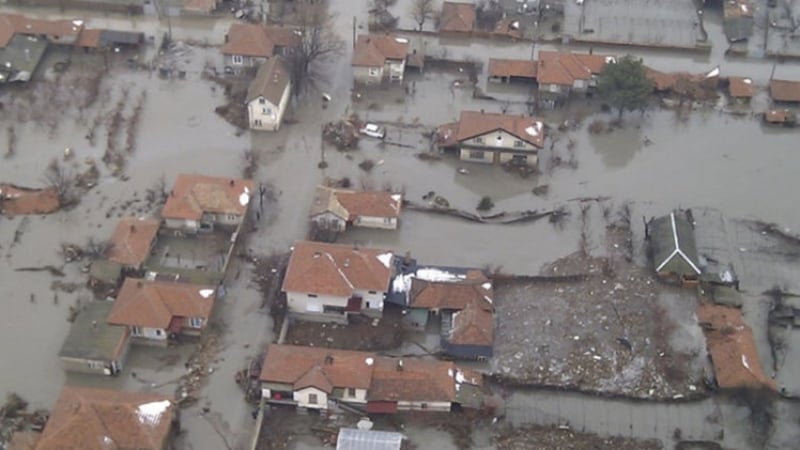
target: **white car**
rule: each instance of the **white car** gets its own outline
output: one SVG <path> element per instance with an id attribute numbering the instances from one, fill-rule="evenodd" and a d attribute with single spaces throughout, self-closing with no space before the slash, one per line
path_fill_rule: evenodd
<path id="1" fill-rule="evenodd" d="M 386 131 L 384 127 L 371 123 L 367 123 L 360 129 L 360 133 L 372 137 L 380 139 L 384 139 L 386 135 Z"/>

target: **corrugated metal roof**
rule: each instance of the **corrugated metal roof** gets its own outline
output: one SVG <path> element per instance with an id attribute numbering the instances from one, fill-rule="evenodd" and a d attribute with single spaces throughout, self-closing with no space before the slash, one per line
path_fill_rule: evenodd
<path id="1" fill-rule="evenodd" d="M 403 437 L 402 433 L 393 432 L 365 430 L 350 428 L 341 428 L 338 435 L 337 444 L 337 450 L 400 450 Z"/>

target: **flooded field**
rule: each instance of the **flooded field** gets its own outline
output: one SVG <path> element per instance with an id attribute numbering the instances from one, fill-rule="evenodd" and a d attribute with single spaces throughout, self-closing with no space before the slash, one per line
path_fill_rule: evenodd
<path id="1" fill-rule="evenodd" d="M 97 162 L 100 172 L 97 186 L 82 194 L 77 207 L 48 216 L 0 217 L 0 293 L 7 305 L 0 319 L 0 352 L 9 362 L 0 375 L 2 391 L 19 393 L 36 408 L 49 408 L 63 383 L 172 393 L 196 344 L 165 348 L 134 348 L 124 371 L 118 378 L 64 375 L 57 354 L 67 333 L 69 308 L 90 300 L 83 263 L 65 263 L 59 251 L 62 242 L 83 244 L 91 237 L 107 237 L 120 215 L 153 215 L 159 206 L 142 202 L 124 211 L 117 206 L 135 197 L 142 198 L 163 176 L 168 185 L 178 172 L 240 177 L 244 166 L 243 151 L 250 148 L 261 156 L 255 180 L 273 185 L 278 196 L 248 239 L 248 252 L 258 255 L 286 249 L 307 233 L 307 214 L 315 187 L 326 178 L 350 178 L 355 186 L 401 189 L 415 202 L 431 191 L 446 198 L 453 207 L 473 212 L 482 196 L 491 196 L 497 211 L 568 209 L 573 212 L 561 228 L 545 220 L 515 225 L 478 224 L 416 211 L 404 211 L 398 232 L 364 231 L 347 232 L 340 241 L 389 248 L 432 264 L 501 268 L 509 274 L 537 274 L 543 266 L 579 250 L 578 199 L 599 197 L 610 206 L 631 202 L 636 263 L 644 264 L 641 219 L 679 207 L 713 207 L 729 218 L 774 222 L 791 234 L 800 229 L 800 215 L 791 202 L 800 185 L 794 169 L 800 165 L 797 131 L 764 128 L 756 117 L 733 117 L 712 109 L 697 109 L 684 119 L 669 110 L 651 109 L 645 115 L 627 114 L 622 128 L 599 134 L 589 133 L 590 122 L 614 118 L 581 100 L 568 108 L 542 114 L 558 140 L 542 153 L 542 173 L 525 178 L 498 167 L 466 164 L 447 154 L 439 161 L 421 161 L 414 154 L 430 150 L 426 133 L 441 123 L 453 121 L 462 108 L 500 112 L 503 103 L 472 99 L 472 89 L 461 87 L 467 76 L 459 71 L 432 71 L 408 75 L 411 93 L 399 88 L 365 93 L 352 102 L 349 53 L 329 69 L 333 75 L 322 88 L 332 93 L 332 104 L 324 111 L 314 98 L 300 100 L 290 115 L 298 122 L 285 125 L 279 133 L 240 133 L 213 113 L 225 100 L 222 89 L 200 76 L 205 66 L 218 64 L 218 49 L 180 45 L 162 59 L 187 72 L 186 79 L 160 79 L 154 71 L 130 69 L 119 60 L 103 78 L 97 103 L 81 111 L 66 103 L 58 112 L 58 127 L 4 110 L 0 142 L 9 142 L 9 126 L 14 126 L 15 154 L 0 160 L 0 181 L 34 187 L 43 185 L 45 165 L 69 148 L 73 157 L 64 163 L 74 171 L 83 171 L 88 157 Z M 716 397 L 693 403 L 647 403 L 610 400 L 580 394 L 530 390 L 517 392 L 510 397 L 505 414 L 511 423 L 569 424 L 576 429 L 595 433 L 659 439 L 670 445 L 677 427 L 685 438 L 720 440 L 735 447 L 759 430 L 750 430 L 750 408 Z M 261 295 L 249 281 L 251 266 L 235 257 L 225 282 L 227 296 L 218 303 L 214 314 L 221 343 L 199 403 L 184 412 L 182 449 L 242 448 L 251 436 L 251 410 L 233 381 L 235 372 L 274 338 L 271 317 L 261 307 Z M 736 261 L 749 302 L 742 309 L 757 338 L 763 367 L 773 367 L 766 327 L 769 304 L 762 293 L 779 281 L 797 293 L 800 271 L 778 268 Z M 766 82 L 773 67 L 758 60 L 727 60 L 716 49 L 709 55 L 636 51 L 657 69 L 705 70 L 718 64 L 730 72 Z M 120 175 L 102 161 L 109 145 L 104 125 L 97 128 L 94 144 L 87 138 L 95 118 L 111 115 L 125 88 L 130 98 L 119 113 L 129 121 L 137 98 L 145 98 Z M 365 138 L 356 150 L 342 153 L 321 143 L 321 123 L 339 119 L 347 111 L 388 125 L 390 146 Z M 789 448 L 797 439 L 797 402 L 776 402 L 774 435 L 765 448 Z M 795 396 L 800 390 L 800 332 L 789 332 L 786 362 L 776 372 L 777 381 Z M 448 47 L 448 56 L 517 57 L 530 54 L 530 46 L 477 43 Z M 177 36 L 220 43 L 227 27 L 226 22 L 180 21 L 172 23 Z M 159 23 L 112 17 L 97 21 L 155 33 L 164 30 Z M 440 448 L 448 448 L 447 435 L 432 429 L 413 430 L 421 443 L 442 441 Z M 343 12 L 337 20 L 341 30 L 349 30 L 352 18 L 350 2 L 335 1 L 332 7 Z M 4 106 L 25 99 L 25 90 L 5 86 L 0 93 Z M 775 69 L 780 77 L 800 78 L 800 65 L 785 62 Z M 577 126 L 557 133 L 554 128 L 565 119 L 584 116 Z M 523 113 L 527 93 L 523 88 L 518 102 L 507 105 L 508 112 Z M 57 267 L 65 275 L 15 270 L 43 266 Z M 749 247 L 747 236 L 732 233 L 730 248 Z M 565 157 L 573 151 L 576 165 L 553 165 L 553 156 Z M 71 70 L 100 64 L 89 58 L 73 63 Z M 366 158 L 376 163 L 369 172 L 357 167 Z M 534 195 L 533 188 L 548 185 L 546 195 Z M 127 139 L 124 130 L 117 138 L 122 149 Z M 778 267 L 796 267 L 796 260 L 787 260 Z M 324 157 L 329 166 L 321 171 L 316 165 Z M 597 244 L 591 254 L 602 255 L 605 249 Z M 63 282 L 76 285 L 65 291 Z"/>

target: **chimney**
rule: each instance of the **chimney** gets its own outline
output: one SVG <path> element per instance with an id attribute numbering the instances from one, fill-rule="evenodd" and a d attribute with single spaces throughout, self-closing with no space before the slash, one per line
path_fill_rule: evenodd
<path id="1" fill-rule="evenodd" d="M 327 354 L 324 361 L 325 365 L 332 365 L 333 363 L 333 357 L 331 354 Z"/>
<path id="2" fill-rule="evenodd" d="M 140 280 L 138 280 L 136 284 L 138 289 L 143 287 L 143 282 Z"/>
<path id="3" fill-rule="evenodd" d="M 321 255 L 321 253 L 317 251 L 316 250 L 313 254 L 313 258 L 319 258 Z"/>
<path id="4" fill-rule="evenodd" d="M 404 364 L 402 359 L 399 359 L 396 366 L 396 370 L 399 372 L 402 372 L 403 370 Z"/>
<path id="5" fill-rule="evenodd" d="M 131 224 L 130 227 L 130 232 L 133 233 L 136 231 L 136 228 L 134 224 Z"/>
<path id="6" fill-rule="evenodd" d="M 230 42 L 229 41 L 229 35 L 227 34 L 225 34 L 224 41 L 226 43 Z"/>
<path id="7" fill-rule="evenodd" d="M 235 182 L 232 178 L 229 182 L 230 187 L 231 186 L 234 186 Z"/>

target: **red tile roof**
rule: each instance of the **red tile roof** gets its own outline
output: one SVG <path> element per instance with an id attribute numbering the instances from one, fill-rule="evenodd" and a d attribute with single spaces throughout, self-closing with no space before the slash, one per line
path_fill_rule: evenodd
<path id="1" fill-rule="evenodd" d="M 217 0 L 183 0 L 183 6 L 185 10 L 190 11 L 206 13 L 212 12 L 216 8 L 217 4 Z"/>
<path id="2" fill-rule="evenodd" d="M 227 214 L 241 216 L 245 214 L 251 197 L 254 191 L 254 184 L 252 180 L 248 180 L 185 174 L 179 174 L 176 179 L 161 213 L 162 218 L 172 219 L 199 220 L 204 213 Z"/>
<path id="3" fill-rule="evenodd" d="M 259 68 L 256 76 L 250 84 L 248 88 L 245 100 L 248 103 L 260 97 L 263 97 L 274 105 L 279 105 L 288 86 L 290 86 L 290 76 L 284 62 L 279 58 L 273 58 L 262 64 Z"/>
<path id="4" fill-rule="evenodd" d="M 467 305 L 464 309 L 453 314 L 451 330 L 448 339 L 449 343 L 457 345 L 466 345 L 489 346 L 493 346 L 493 315 L 491 311 L 479 307 L 472 303 Z"/>
<path id="5" fill-rule="evenodd" d="M 728 307 L 710 304 L 700 304 L 697 309 L 698 320 L 705 332 L 708 350 L 713 364 L 718 385 L 722 388 L 744 388 L 777 390 L 775 381 L 764 375 L 751 328 L 744 323 L 741 312 L 737 309 Z"/>
<path id="6" fill-rule="evenodd" d="M 21 187 L 9 184 L 0 184 L 0 213 L 11 216 L 15 215 L 36 214 L 45 214 L 57 211 L 60 207 L 60 203 L 57 190 L 54 186 L 42 189 L 33 189 Z"/>
<path id="7" fill-rule="evenodd" d="M 481 273 L 480 275 L 469 279 L 457 281 L 430 281 L 412 278 L 411 287 L 409 293 L 409 306 L 415 308 L 422 308 L 440 310 L 462 310 L 471 305 L 487 311 L 493 311 L 492 287 L 490 281 Z"/>
<path id="8" fill-rule="evenodd" d="M 455 382 L 456 368 L 453 362 L 449 362 L 434 360 L 425 360 L 418 358 L 394 358 L 380 357 L 376 361 L 372 377 L 372 383 L 368 392 L 368 401 L 402 401 L 425 402 L 451 402 L 455 400 L 456 392 Z"/>
<path id="9" fill-rule="evenodd" d="M 472 32 L 476 16 L 475 5 L 471 3 L 446 2 L 443 3 L 440 16 L 440 21 L 439 32 Z"/>
<path id="10" fill-rule="evenodd" d="M 385 292 L 388 288 L 393 272 L 391 264 L 392 252 L 366 248 L 356 248 L 350 245 L 329 244 L 299 240 L 295 245 L 288 265 L 282 288 L 284 292 L 301 292 L 344 297 L 352 295 L 355 289 L 370 291 Z"/>
<path id="11" fill-rule="evenodd" d="M 772 79 L 770 82 L 769 87 L 771 98 L 776 101 L 791 102 L 800 102 L 800 81 L 796 81 Z"/>
<path id="12" fill-rule="evenodd" d="M 267 58 L 274 55 L 275 46 L 290 47 L 298 45 L 300 41 L 300 36 L 295 28 L 275 26 L 264 26 L 257 24 L 236 22 L 232 23 L 226 36 L 226 41 L 220 51 L 224 54 Z"/>
<path id="13" fill-rule="evenodd" d="M 352 66 L 375 67 L 381 67 L 385 65 L 386 60 L 403 60 L 407 57 L 408 51 L 408 39 L 388 35 L 358 35 L 354 50 L 352 62 Z"/>
<path id="14" fill-rule="evenodd" d="M 538 148 L 542 148 L 544 144 L 544 134 L 543 123 L 540 118 L 471 111 L 462 111 L 458 124 L 445 124 L 437 130 L 437 134 L 441 140 L 439 146 L 446 146 L 450 142 L 456 143 L 495 131 L 502 130 Z"/>
<path id="15" fill-rule="evenodd" d="M 318 186 L 311 212 L 312 217 L 328 211 L 338 215 L 343 211 L 348 215 L 342 220 L 353 220 L 357 217 L 369 217 L 398 218 L 402 207 L 402 194 L 389 192 L 375 191 L 356 191 L 332 188 L 324 186 Z"/>
<path id="16" fill-rule="evenodd" d="M 120 220 L 112 234 L 110 242 L 112 246 L 108 258 L 111 261 L 127 266 L 138 267 L 145 261 L 156 238 L 160 224 L 158 220 L 128 217 Z"/>
<path id="17" fill-rule="evenodd" d="M 65 386 L 53 407 L 36 450 L 63 450 L 70 449 L 93 450 L 122 449 L 158 450 L 165 448 L 172 425 L 175 408 L 174 402 L 168 397 L 152 393 L 138 393 L 101 389 L 78 388 Z"/>
<path id="18" fill-rule="evenodd" d="M 537 66 L 537 76 L 539 84 L 554 84 L 572 86 L 575 80 L 590 80 L 593 74 L 599 74 L 605 64 L 607 59 L 612 57 L 604 55 L 598 55 L 580 54 L 567 52 L 545 51 L 540 51 L 538 55 Z"/>
<path id="19" fill-rule="evenodd" d="M 148 281 L 140 279 L 126 278 L 120 291 L 107 318 L 107 322 L 113 325 L 135 326 L 152 328 L 167 329 L 174 318 L 202 318 L 206 322 L 210 315 L 214 304 L 216 290 L 214 286 L 158 281 Z"/>
<path id="20" fill-rule="evenodd" d="M 751 79 L 747 78 L 735 77 L 729 77 L 729 93 L 731 97 L 738 98 L 751 98 L 754 93 L 754 87 Z"/>
<path id="21" fill-rule="evenodd" d="M 330 394 L 334 388 L 347 388 L 368 389 L 371 383 L 374 364 L 376 357 L 374 353 L 287 345 L 270 344 L 267 348 L 260 376 L 261 381 L 272 383 L 291 384 L 296 391 L 308 387 L 314 387 Z"/>
<path id="22" fill-rule="evenodd" d="M 41 35 L 55 36 L 61 38 L 68 38 L 77 39 L 83 28 L 83 22 L 79 20 L 49 20 L 29 18 L 19 14 L 0 14 L 0 47 L 5 47 L 10 41 L 14 34 Z"/>
<path id="23" fill-rule="evenodd" d="M 490 58 L 489 62 L 488 73 L 489 77 L 515 77 L 537 79 L 537 63 L 533 61 L 529 60 L 501 59 Z"/>

